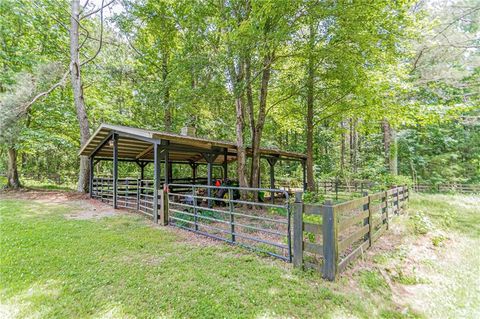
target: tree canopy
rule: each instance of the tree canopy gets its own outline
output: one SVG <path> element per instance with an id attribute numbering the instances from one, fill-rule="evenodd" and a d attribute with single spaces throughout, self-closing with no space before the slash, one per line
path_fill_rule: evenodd
<path id="1" fill-rule="evenodd" d="M 261 146 L 307 153 L 308 188 L 314 189 L 315 180 L 333 177 L 346 179 L 395 180 L 400 174 L 419 182 L 451 182 L 480 183 L 480 119 L 479 96 L 480 56 L 480 5 L 474 0 L 436 1 L 368 1 L 262 0 L 196 1 L 178 0 L 26 1 L 4 0 L 0 4 L 0 60 L 1 154 L 0 169 L 10 177 L 17 168 L 21 178 L 52 179 L 79 183 L 79 190 L 85 189 L 86 164 L 76 156 L 80 146 L 101 122 L 155 129 L 178 133 L 183 126 L 195 126 L 198 136 L 235 141 L 239 147 L 237 177 L 242 185 L 258 186 L 262 165 L 258 151 Z M 301 166 L 292 165 L 281 166 L 278 177 L 301 178 Z M 241 156 L 241 150 L 248 146 L 254 150 L 251 160 Z"/>

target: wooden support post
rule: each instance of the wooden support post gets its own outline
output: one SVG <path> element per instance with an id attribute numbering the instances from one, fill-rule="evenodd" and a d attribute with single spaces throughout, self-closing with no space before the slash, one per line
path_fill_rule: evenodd
<path id="1" fill-rule="evenodd" d="M 213 164 L 215 160 L 218 156 L 218 154 L 212 153 L 202 153 L 203 156 L 207 162 L 207 184 L 211 187 L 213 183 L 212 180 L 213 168 Z M 210 199 L 211 195 L 211 188 L 208 188 L 207 191 L 208 203 L 208 207 L 211 208 L 212 206 L 212 200 Z"/>
<path id="2" fill-rule="evenodd" d="M 93 189 L 94 177 L 94 156 L 91 156 L 89 159 L 89 194 L 90 198 L 94 198 L 93 193 L 94 187 Z"/>
<path id="3" fill-rule="evenodd" d="M 171 183 L 173 179 L 173 165 L 172 161 L 169 160 L 168 163 L 168 177 L 167 184 Z"/>
<path id="4" fill-rule="evenodd" d="M 145 166 L 149 163 L 147 162 L 143 163 L 140 166 L 141 170 L 140 179 L 143 180 L 144 180 L 144 170 Z"/>
<path id="5" fill-rule="evenodd" d="M 153 219 L 154 223 L 158 223 L 158 209 L 159 203 L 158 199 L 160 184 L 160 147 L 158 144 L 154 144 L 154 173 L 153 194 Z M 163 200 L 161 203 L 163 209 Z"/>
<path id="6" fill-rule="evenodd" d="M 399 195 L 399 188 L 397 185 L 396 190 L 396 200 L 397 206 L 396 213 L 398 216 L 400 208 Z"/>
<path id="7" fill-rule="evenodd" d="M 170 182 L 170 170 L 171 166 L 169 164 L 169 154 L 168 149 L 164 149 L 163 151 L 164 165 L 164 184 L 167 184 L 167 186 Z"/>
<path id="8" fill-rule="evenodd" d="M 388 231 L 389 227 L 389 215 L 388 208 L 389 210 L 388 203 L 388 191 L 385 191 L 385 199 L 384 197 L 385 203 L 385 209 L 386 219 L 385 217 L 386 221 L 386 228 Z"/>
<path id="9" fill-rule="evenodd" d="M 166 183 L 161 191 L 161 201 L 160 220 L 160 224 L 163 226 L 169 225 L 168 224 L 169 202 L 169 201 L 168 187 Z"/>
<path id="10" fill-rule="evenodd" d="M 307 189 L 306 171 L 306 161 L 304 160 L 302 160 L 302 167 L 303 183 L 303 191 L 306 191 Z"/>
<path id="11" fill-rule="evenodd" d="M 362 195 L 363 197 L 367 197 L 368 198 L 368 202 L 362 206 L 362 212 L 367 211 L 369 211 L 369 215 L 368 217 L 364 219 L 363 224 L 365 226 L 370 224 L 370 217 L 369 201 L 368 192 L 363 192 Z M 371 233 L 367 233 L 364 237 L 364 241 L 370 240 L 368 239 L 371 238 Z"/>
<path id="12" fill-rule="evenodd" d="M 368 233 L 369 247 L 371 247 L 373 243 L 372 237 L 373 235 L 373 225 L 372 210 L 371 206 L 372 206 L 371 202 L 371 198 L 372 197 L 368 196 L 368 214 L 369 212 L 368 219 L 369 231 Z M 368 195 L 368 192 L 367 193 Z"/>
<path id="13" fill-rule="evenodd" d="M 293 263 L 294 267 L 298 268 L 303 269 L 303 211 L 302 192 L 295 192 L 294 214 L 293 237 Z"/>
<path id="14" fill-rule="evenodd" d="M 197 169 L 198 165 L 198 164 L 192 161 L 191 163 L 190 161 L 190 165 L 192 169 L 192 184 L 196 184 Z"/>
<path id="15" fill-rule="evenodd" d="M 113 134 L 113 184 L 113 206 L 115 210 L 117 208 L 118 184 L 118 136 L 117 134 Z"/>
<path id="16" fill-rule="evenodd" d="M 223 170 L 223 179 L 226 180 L 227 180 L 228 176 L 228 150 L 226 147 L 224 150 L 224 159 L 222 164 Z"/>
<path id="17" fill-rule="evenodd" d="M 323 245 L 324 262 L 323 267 L 323 277 L 331 281 L 335 281 L 338 270 L 338 224 L 332 200 L 325 201 L 322 223 Z"/>
<path id="18" fill-rule="evenodd" d="M 267 160 L 269 164 L 270 168 L 270 189 L 275 189 L 275 184 L 274 167 L 278 160 L 278 158 L 270 157 L 268 157 Z M 274 203 L 275 196 L 275 192 L 272 191 L 271 194 L 271 202 Z"/>

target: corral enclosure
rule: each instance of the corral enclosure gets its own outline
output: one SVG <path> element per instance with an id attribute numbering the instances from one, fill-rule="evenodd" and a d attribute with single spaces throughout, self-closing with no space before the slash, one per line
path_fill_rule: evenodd
<path id="1" fill-rule="evenodd" d="M 339 196 L 339 185 L 324 184 L 321 190 L 335 196 L 336 205 L 330 199 L 321 205 L 310 205 L 301 203 L 301 190 L 297 189 L 295 204 L 292 198 L 292 189 L 284 190 L 275 187 L 275 164 L 280 160 L 299 161 L 305 169 L 305 156 L 301 154 L 269 149 L 261 149 L 262 156 L 269 164 L 270 188 L 252 188 L 238 187 L 228 175 L 228 165 L 236 160 L 237 152 L 235 144 L 147 130 L 102 124 L 79 154 L 90 156 L 90 196 L 113 206 L 136 210 L 152 218 L 155 223 L 173 226 L 253 250 L 290 262 L 301 268 L 312 268 L 318 270 L 327 279 L 334 280 L 337 274 L 366 249 L 387 229 L 392 215 L 399 212 L 408 196 L 408 187 L 395 187 L 387 191 L 368 195 L 361 184 L 361 198 L 347 200 L 358 196 L 358 187 L 346 187 L 341 190 L 346 196 Z M 118 161 L 137 163 L 140 170 L 138 179 L 120 178 L 118 172 Z M 113 176 L 103 177 L 94 177 L 95 165 L 101 161 L 113 161 Z M 191 168 L 191 177 L 173 177 L 172 165 L 185 165 Z M 149 163 L 153 163 L 154 173 L 153 179 L 145 178 L 144 169 Z M 206 165 L 207 176 L 198 176 L 198 165 Z M 214 178 L 214 167 L 220 167 L 220 178 Z M 295 219 L 292 221 L 292 207 L 295 207 Z"/>

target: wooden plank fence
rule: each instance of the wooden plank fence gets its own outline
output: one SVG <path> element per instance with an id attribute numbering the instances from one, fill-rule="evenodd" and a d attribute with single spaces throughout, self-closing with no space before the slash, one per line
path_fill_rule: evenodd
<path id="1" fill-rule="evenodd" d="M 450 192 L 458 193 L 471 194 L 476 194 L 474 193 L 480 194 L 480 184 L 438 184 L 434 185 L 428 184 L 415 184 L 412 189 L 417 192 L 447 193 Z"/>
<path id="2" fill-rule="evenodd" d="M 335 205 L 330 199 L 322 205 L 305 204 L 301 200 L 302 193 L 297 193 L 294 208 L 293 243 L 293 262 L 295 267 L 303 269 L 313 269 L 322 273 L 323 278 L 334 281 L 338 274 L 370 247 L 389 228 L 389 224 L 394 214 L 399 214 L 409 198 L 409 188 L 404 186 L 373 194 L 364 193 L 363 197 Z"/>

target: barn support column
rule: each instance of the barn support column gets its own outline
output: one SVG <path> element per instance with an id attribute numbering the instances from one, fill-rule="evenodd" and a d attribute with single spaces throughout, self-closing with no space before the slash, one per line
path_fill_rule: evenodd
<path id="1" fill-rule="evenodd" d="M 113 206 L 115 210 L 117 207 L 117 203 L 118 183 L 118 134 L 113 134 L 112 138 L 113 142 Z"/>
<path id="2" fill-rule="evenodd" d="M 153 219 L 154 223 L 158 223 L 158 203 L 159 205 L 158 197 L 160 185 L 160 148 L 159 146 L 156 142 L 154 145 L 154 183 L 153 204 Z"/>
<path id="3" fill-rule="evenodd" d="M 93 189 L 94 171 L 94 156 L 91 156 L 89 159 L 89 196 L 91 198 L 93 198 Z"/>
<path id="4" fill-rule="evenodd" d="M 224 181 L 226 181 L 228 177 L 228 150 L 226 147 L 224 150 L 224 159 L 222 164 L 223 170 L 223 177 Z"/>
<path id="5" fill-rule="evenodd" d="M 202 153 L 202 154 L 204 158 L 207 162 L 207 184 L 212 187 L 213 162 L 214 164 L 214 162 L 218 156 L 218 154 L 208 153 Z M 211 198 L 211 188 L 207 188 L 207 196 Z M 212 207 L 212 203 L 211 199 L 208 199 L 208 207 L 210 208 Z"/>
<path id="6" fill-rule="evenodd" d="M 169 161 L 169 153 L 167 149 L 164 149 L 163 153 L 164 153 L 163 159 L 164 157 L 164 184 L 168 185 L 171 182 L 170 177 L 171 179 L 171 173 L 170 168 L 171 170 L 171 164 Z"/>
<path id="7" fill-rule="evenodd" d="M 269 164 L 270 168 L 270 187 L 271 189 L 275 189 L 275 180 L 274 171 L 274 167 L 278 160 L 278 158 L 274 157 L 267 157 L 267 160 Z M 274 203 L 274 199 L 275 193 L 273 192 L 271 192 L 271 202 Z"/>
<path id="8" fill-rule="evenodd" d="M 189 165 L 191 166 L 192 170 L 192 184 L 196 184 L 197 170 L 198 164 L 194 162 L 190 162 Z"/>

